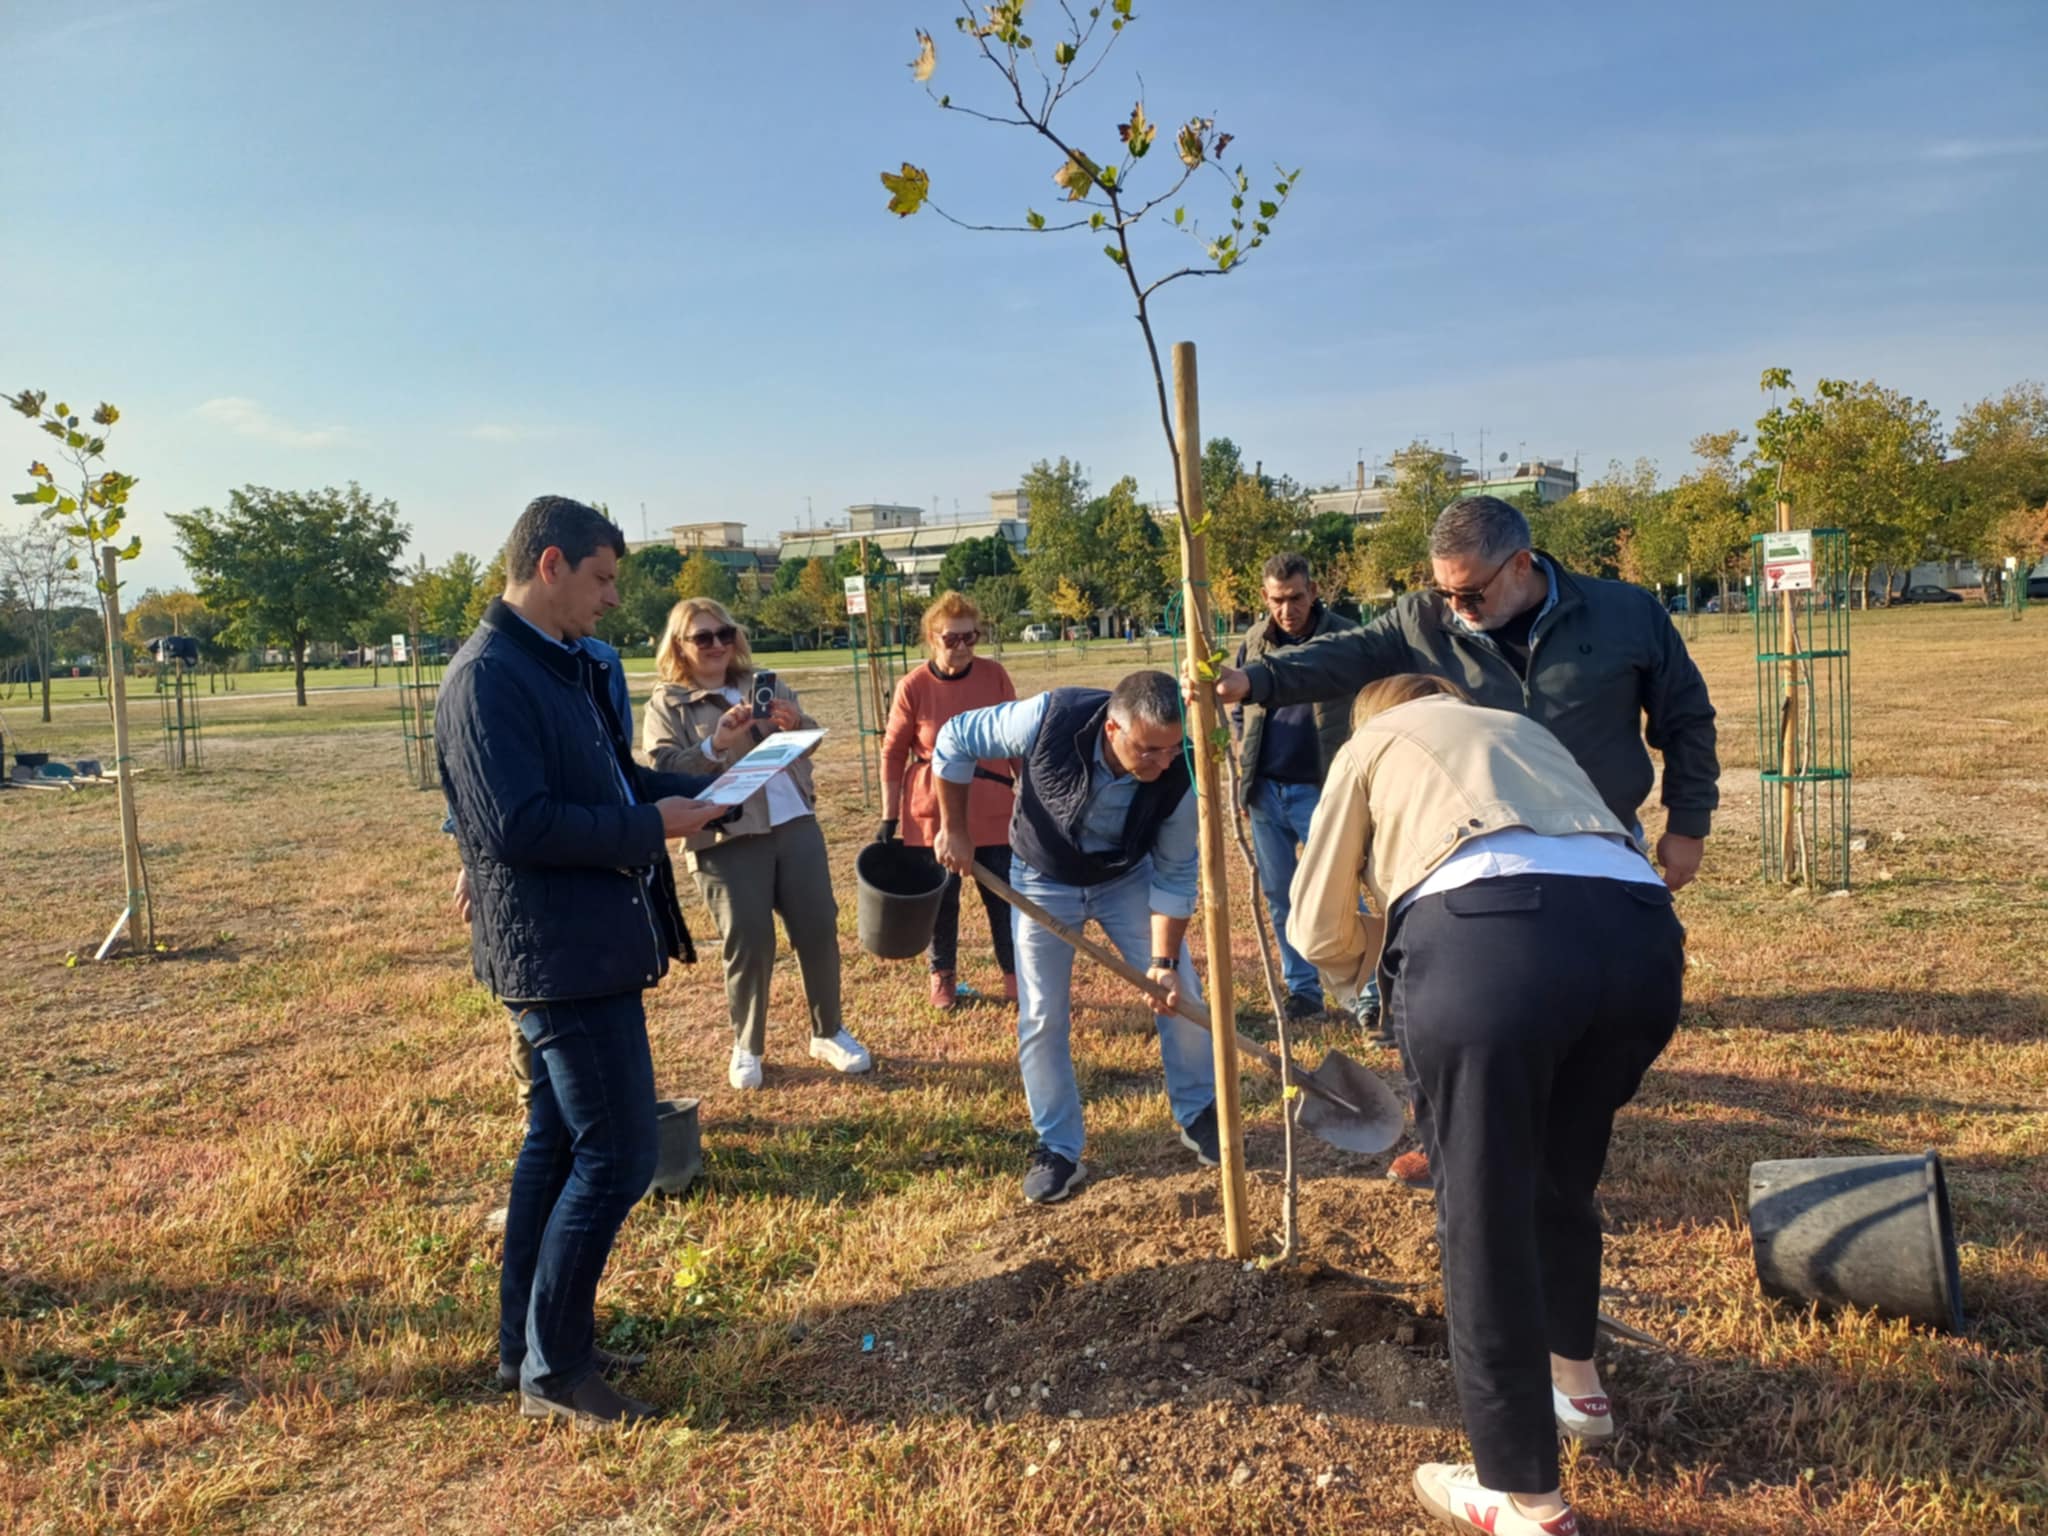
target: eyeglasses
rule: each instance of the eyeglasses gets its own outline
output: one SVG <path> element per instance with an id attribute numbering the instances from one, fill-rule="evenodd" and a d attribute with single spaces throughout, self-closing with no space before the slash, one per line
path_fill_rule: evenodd
<path id="1" fill-rule="evenodd" d="M 690 644 L 699 649 L 723 648 L 732 646 L 737 638 L 737 629 L 733 626 L 725 626 L 717 629 L 693 632 L 687 637 Z"/>
<path id="2" fill-rule="evenodd" d="M 967 632 L 948 632 L 940 634 L 936 638 L 939 644 L 948 649 L 955 649 L 975 644 L 978 639 L 978 630 Z"/>
<path id="3" fill-rule="evenodd" d="M 1487 592 L 1504 569 L 1521 551 L 1517 550 L 1509 553 L 1477 587 L 1457 588 L 1445 586 L 1432 579 L 1428 585 L 1448 602 L 1459 607 L 1476 610 L 1483 607 Z"/>

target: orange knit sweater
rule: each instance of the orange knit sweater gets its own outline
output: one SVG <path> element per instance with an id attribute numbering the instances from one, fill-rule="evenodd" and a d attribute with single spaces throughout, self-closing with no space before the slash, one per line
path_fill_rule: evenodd
<path id="1" fill-rule="evenodd" d="M 913 846 L 930 846 L 939 827 L 939 809 L 932 781 L 931 761 L 937 734 L 946 721 L 965 711 L 1016 700 L 1012 679 L 999 663 L 977 658 L 962 677 L 944 678 L 927 662 L 908 674 L 898 683 L 883 741 L 882 772 L 885 785 L 903 784 L 906 790 L 898 802 L 899 836 Z M 968 832 L 975 847 L 1007 845 L 1014 794 L 1010 788 L 977 775 L 970 787 Z M 1017 765 L 1006 759 L 980 763 L 981 768 L 1014 780 Z"/>

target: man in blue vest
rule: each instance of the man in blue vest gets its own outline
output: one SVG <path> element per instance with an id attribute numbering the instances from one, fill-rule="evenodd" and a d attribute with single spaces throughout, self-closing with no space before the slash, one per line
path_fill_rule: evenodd
<path id="1" fill-rule="evenodd" d="M 1197 812 L 1184 751 L 1179 687 L 1168 672 L 1141 671 L 1124 678 L 1114 690 L 1059 688 L 1024 700 L 961 713 L 941 729 L 933 754 L 942 820 L 934 850 L 940 864 L 970 879 L 974 850 L 967 830 L 969 790 L 977 761 L 1012 757 L 1022 763 L 1011 824 L 1012 884 L 1062 922 L 1078 930 L 1092 917 L 1130 964 L 1145 963 L 1149 979 L 1173 1006 L 1181 997 L 1200 1000 L 1199 985 L 1183 938 L 1197 899 Z M 1063 1200 L 1085 1177 L 1083 1116 L 1070 1045 L 1073 950 L 1053 932 L 1014 912 L 1021 1072 L 1037 1141 L 1023 1182 L 1025 1199 L 1040 1204 Z M 1210 1039 L 1199 1027 L 1166 1012 L 1155 1015 L 1170 1105 L 1183 1142 L 1206 1167 L 1219 1160 Z"/>

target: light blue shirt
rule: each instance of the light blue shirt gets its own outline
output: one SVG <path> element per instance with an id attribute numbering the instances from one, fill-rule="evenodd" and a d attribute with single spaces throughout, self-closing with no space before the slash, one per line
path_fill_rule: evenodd
<path id="1" fill-rule="evenodd" d="M 940 778 L 952 783 L 970 783 L 978 760 L 1025 757 L 1034 743 L 1049 706 L 1049 693 L 962 713 L 942 726 L 934 748 L 934 770 Z M 1192 917 L 1198 889 L 1198 827 L 1196 795 L 1192 787 L 1159 828 L 1153 847 L 1149 907 L 1153 913 L 1172 918 Z M 1113 773 L 1103 753 L 1106 734 L 1097 740 L 1079 838 L 1081 852 L 1108 853 L 1121 849 L 1124 825 L 1139 783 L 1133 775 Z"/>

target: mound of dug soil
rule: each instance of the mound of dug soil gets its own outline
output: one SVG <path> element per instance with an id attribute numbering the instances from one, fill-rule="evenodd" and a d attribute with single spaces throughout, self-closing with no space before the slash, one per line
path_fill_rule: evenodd
<path id="1" fill-rule="evenodd" d="M 1222 1260 L 1170 1261 L 1088 1279 L 1067 1260 L 1044 1255 L 1017 1260 L 978 1254 L 886 1304 L 840 1314 L 810 1334 L 788 1366 L 810 1399 L 862 1417 L 898 1417 L 911 1412 L 954 1412 L 1001 1420 L 1030 1415 L 1083 1419 L 1107 1418 L 1160 1405 L 1292 1403 L 1313 1411 L 1423 1428 L 1456 1423 L 1441 1317 L 1425 1315 L 1366 1279 L 1315 1262 L 1265 1272 Z"/>

